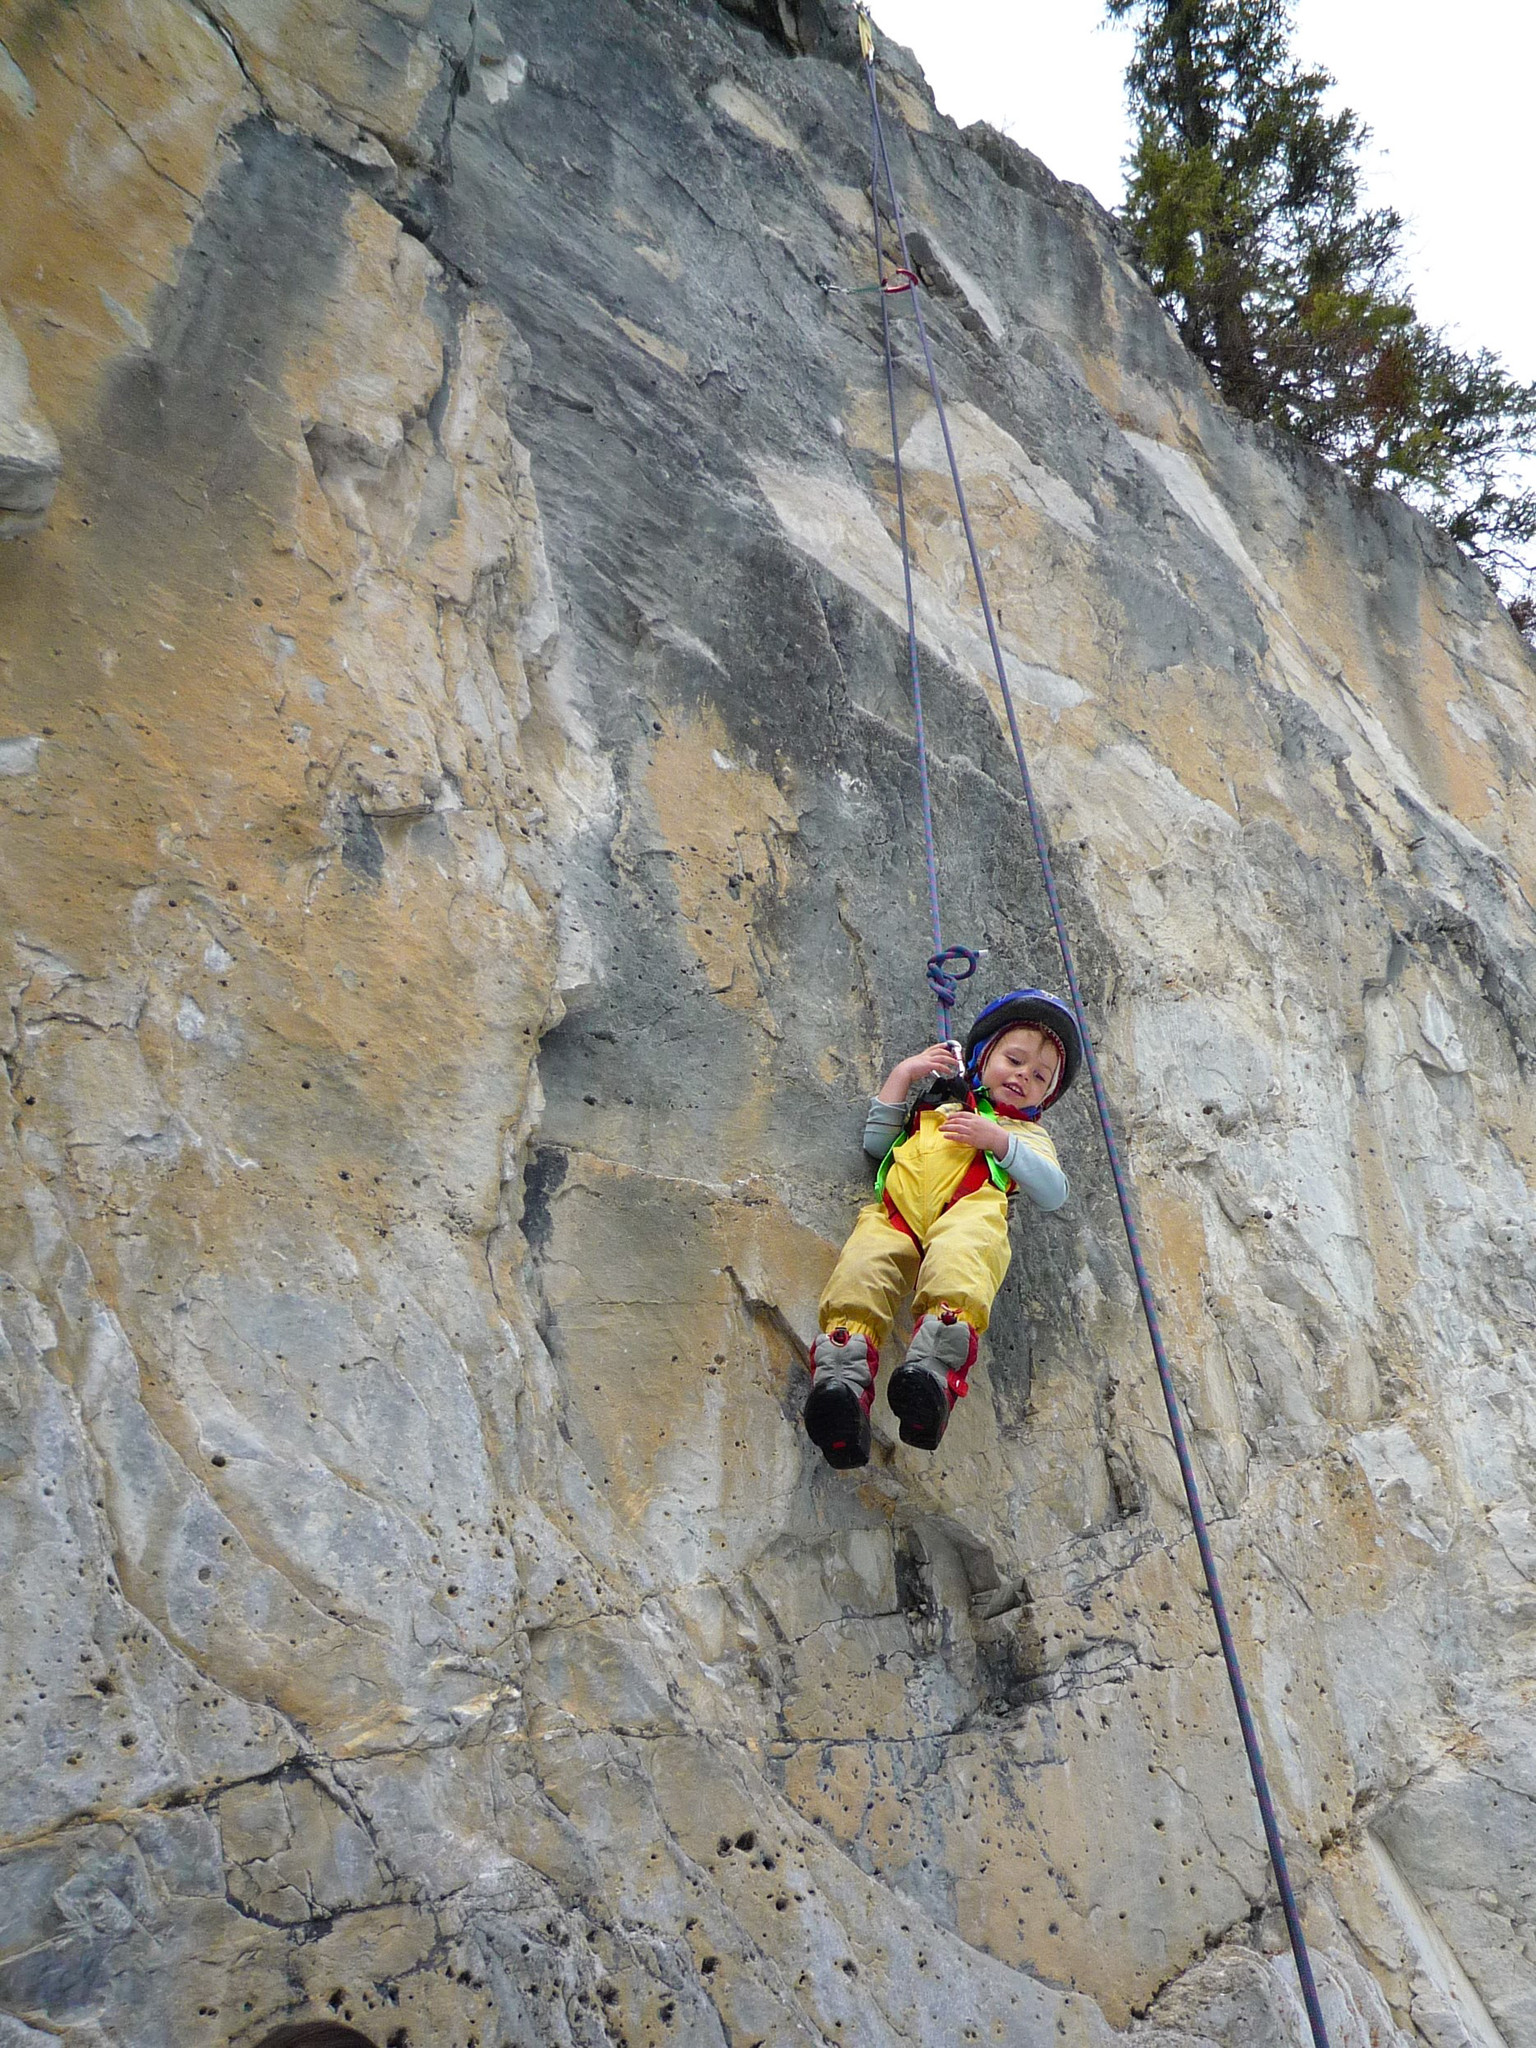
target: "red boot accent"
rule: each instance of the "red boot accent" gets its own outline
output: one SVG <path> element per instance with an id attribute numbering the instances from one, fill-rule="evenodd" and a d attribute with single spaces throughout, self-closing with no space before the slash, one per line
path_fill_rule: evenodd
<path id="1" fill-rule="evenodd" d="M 969 1334 L 968 1354 L 962 1366 L 949 1368 L 946 1377 L 951 1406 L 957 1400 L 966 1396 L 968 1392 L 968 1374 L 977 1357 L 979 1345 L 979 1335 L 974 1327 L 966 1324 Z M 947 1325 L 953 1325 L 962 1320 L 956 1311 L 944 1306 L 939 1312 L 940 1320 Z"/>

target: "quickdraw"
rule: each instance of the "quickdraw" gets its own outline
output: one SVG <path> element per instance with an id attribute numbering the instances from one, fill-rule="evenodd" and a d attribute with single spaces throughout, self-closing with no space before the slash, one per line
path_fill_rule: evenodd
<path id="1" fill-rule="evenodd" d="M 819 272 L 815 281 L 824 294 L 831 296 L 860 296 L 880 293 L 889 296 L 895 296 L 920 288 L 922 281 L 917 272 L 894 266 L 887 277 L 879 283 L 854 287 L 839 286 Z"/>

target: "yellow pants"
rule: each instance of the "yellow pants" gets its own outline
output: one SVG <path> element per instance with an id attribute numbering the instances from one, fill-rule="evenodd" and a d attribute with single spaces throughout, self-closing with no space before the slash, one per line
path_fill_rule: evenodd
<path id="1" fill-rule="evenodd" d="M 1006 1194 L 990 1180 L 946 1207 L 975 1157 L 972 1148 L 942 1139 L 940 1111 L 924 1110 L 917 1129 L 896 1151 L 884 1186 L 918 1241 L 892 1222 L 883 1200 L 872 1201 L 861 1210 L 824 1290 L 819 1311 L 821 1330 L 844 1327 L 882 1346 L 905 1294 L 912 1289 L 915 1318 L 946 1305 L 980 1332 L 986 1330 L 993 1302 L 1011 1259 Z"/>

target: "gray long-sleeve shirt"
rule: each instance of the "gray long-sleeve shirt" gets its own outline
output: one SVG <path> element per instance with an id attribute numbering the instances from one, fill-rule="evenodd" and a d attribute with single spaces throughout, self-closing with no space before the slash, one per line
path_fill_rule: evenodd
<path id="1" fill-rule="evenodd" d="M 1009 1145 L 999 1162 L 1011 1180 L 1043 1211 L 1055 1211 L 1065 1204 L 1070 1192 L 1069 1183 L 1059 1164 L 1049 1138 L 1035 1123 L 1003 1124 L 1009 1135 Z M 882 1161 L 895 1140 L 905 1128 L 909 1112 L 906 1104 L 889 1104 L 876 1097 L 871 1101 L 863 1137 L 863 1149 L 873 1158 Z"/>

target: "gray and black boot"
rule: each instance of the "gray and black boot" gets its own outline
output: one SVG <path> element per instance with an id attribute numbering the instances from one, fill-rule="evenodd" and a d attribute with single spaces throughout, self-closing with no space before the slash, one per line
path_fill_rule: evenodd
<path id="1" fill-rule="evenodd" d="M 863 1336 L 838 1327 L 818 1335 L 809 1353 L 814 1382 L 804 1410 L 805 1427 L 831 1467 L 847 1469 L 868 1464 L 871 1439 L 869 1417 L 879 1365 L 879 1350 Z"/>
<path id="2" fill-rule="evenodd" d="M 967 1377 L 978 1351 L 978 1332 L 950 1309 L 944 1308 L 920 1319 L 903 1363 L 892 1373 L 886 1393 L 891 1408 L 899 1419 L 901 1440 L 911 1447 L 936 1450 L 943 1436 L 955 1402 L 968 1392 Z"/>

